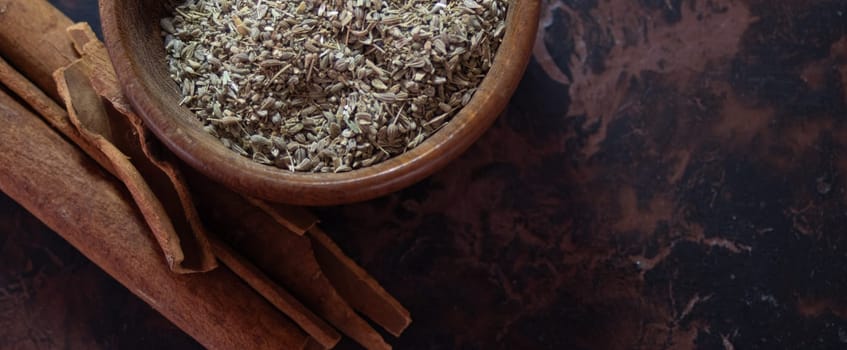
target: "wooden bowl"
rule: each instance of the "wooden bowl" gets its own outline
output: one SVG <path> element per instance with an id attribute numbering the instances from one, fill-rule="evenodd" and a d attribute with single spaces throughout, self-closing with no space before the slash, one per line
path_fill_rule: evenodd
<path id="1" fill-rule="evenodd" d="M 374 165 L 344 173 L 296 173 L 257 163 L 226 148 L 219 140 L 203 131 L 202 126 L 188 109 L 178 104 L 181 97 L 177 84 L 169 77 L 159 23 L 179 1 L 170 0 L 100 0 L 100 10 L 105 40 L 123 90 L 132 105 L 158 138 L 181 159 L 210 178 L 238 192 L 271 201 L 302 205 L 333 205 L 370 199 L 396 191 L 421 180 L 442 168 L 461 154 L 484 133 L 503 110 L 520 81 L 530 57 L 539 20 L 540 0 L 512 0 L 504 38 L 489 72 L 472 99 L 448 124 L 414 149 Z"/>

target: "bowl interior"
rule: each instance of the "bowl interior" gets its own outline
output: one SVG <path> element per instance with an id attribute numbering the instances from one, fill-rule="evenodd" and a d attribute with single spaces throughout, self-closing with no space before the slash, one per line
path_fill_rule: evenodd
<path id="1" fill-rule="evenodd" d="M 377 164 L 345 173 L 296 173 L 257 163 L 228 149 L 217 139 L 202 130 L 202 125 L 187 108 L 179 105 L 181 94 L 176 84 L 169 76 L 159 24 L 161 18 L 169 16 L 173 7 L 182 2 L 172 0 L 101 0 L 100 5 L 106 43 L 125 93 L 133 106 L 158 138 L 181 159 L 205 175 L 238 192 L 272 201 L 303 205 L 331 205 L 365 200 L 392 192 L 414 183 L 440 169 L 467 149 L 493 122 L 505 106 L 518 84 L 528 62 L 537 26 L 540 0 L 512 0 L 508 14 L 506 32 L 491 68 L 472 99 L 449 123 L 415 148 Z"/>

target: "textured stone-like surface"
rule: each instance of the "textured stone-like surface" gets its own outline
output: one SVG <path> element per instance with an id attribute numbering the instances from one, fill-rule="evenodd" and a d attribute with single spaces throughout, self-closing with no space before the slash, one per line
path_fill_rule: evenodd
<path id="1" fill-rule="evenodd" d="M 616 0 L 545 0 L 544 21 L 531 65 L 507 112 L 473 148 L 447 169 L 407 190 L 372 202 L 319 210 L 328 232 L 411 310 L 415 322 L 395 344 L 401 349 L 847 349 L 847 234 L 842 226 L 847 218 L 846 184 L 847 110 L 847 1 Z M 186 348 L 187 339 L 10 203 L 0 206 L 1 288 L 12 289 L 21 277 L 41 270 L 46 284 L 28 285 L 27 293 L 41 293 L 23 303 L 0 298 L 4 316 L 45 309 L 7 331 L 15 339 L 28 339 L 39 322 L 50 326 L 50 334 L 32 337 L 87 348 L 91 343 L 105 347 L 153 338 L 165 348 Z M 88 320 L 81 326 L 68 322 L 68 314 Z M 78 10 L 94 11 L 90 2 L 80 2 Z M 36 297 L 49 294 L 53 287 L 63 298 Z M 58 264 L 44 250 L 66 258 Z"/>
<path id="2" fill-rule="evenodd" d="M 408 305 L 418 321 L 400 341 L 400 348 L 667 349 L 781 348 L 826 349 L 847 347 L 847 236 L 843 230 L 845 215 L 845 94 L 847 47 L 847 3 L 840 1 L 745 2 L 733 1 L 609 1 L 548 1 L 535 59 L 509 109 L 496 125 L 464 158 L 420 185 L 382 200 L 324 211 L 322 216 L 343 245 Z"/>

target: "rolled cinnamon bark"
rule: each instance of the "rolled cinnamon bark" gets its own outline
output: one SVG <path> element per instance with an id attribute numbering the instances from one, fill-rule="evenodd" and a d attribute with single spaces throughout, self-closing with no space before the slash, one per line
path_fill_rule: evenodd
<path id="1" fill-rule="evenodd" d="M 202 272 L 212 270 L 216 265 L 205 231 L 197 216 L 177 168 L 161 158 L 161 153 L 150 149 L 155 147 L 140 119 L 132 113 L 120 113 L 102 100 L 92 82 L 95 77 L 108 76 L 111 69 L 104 49 L 86 23 L 69 27 L 75 46 L 82 50 L 88 46 L 91 51 L 67 67 L 62 67 L 54 73 L 59 93 L 68 109 L 71 123 L 80 134 L 83 148 L 93 147 L 96 154 L 88 154 L 95 156 L 105 156 L 112 173 L 124 182 L 152 230 L 162 249 L 171 270 L 179 273 Z"/>
<path id="2" fill-rule="evenodd" d="M 409 312 L 372 277 L 368 273 L 345 254 L 341 250 L 332 240 L 329 236 L 318 227 L 314 225 L 308 232 L 316 258 L 323 272 L 341 296 L 355 309 L 363 314 L 398 338 L 412 321 Z"/>
<path id="3" fill-rule="evenodd" d="M 196 204 L 210 231 L 250 259 L 262 272 L 288 290 L 300 301 L 343 333 L 368 349 L 391 349 L 380 334 L 355 312 L 336 290 L 324 274 L 315 257 L 309 238 L 297 235 L 278 223 L 269 215 L 253 206 L 243 197 L 211 181 L 195 171 L 187 170 L 186 175 L 190 181 L 192 192 L 197 200 Z"/>
<path id="4" fill-rule="evenodd" d="M 304 208 L 266 202 L 262 200 L 245 197 L 250 203 L 263 211 L 279 224 L 297 235 L 306 235 L 310 238 L 315 258 L 319 264 L 321 270 L 336 290 L 348 304 L 387 330 L 394 336 L 398 336 L 408 327 L 412 320 L 408 311 L 375 280 L 368 273 L 345 254 L 317 224 L 317 219 Z"/>
<path id="5" fill-rule="evenodd" d="M 27 104 L 53 127 L 60 131 L 66 137 L 79 146 L 105 169 L 112 172 L 110 162 L 92 146 L 85 143 L 78 130 L 71 124 L 68 113 L 51 98 L 29 80 L 29 78 L 24 76 L 2 58 L 0 58 L 0 82 Z"/>
<path id="6" fill-rule="evenodd" d="M 325 325 L 275 282 L 285 285 L 297 285 L 301 296 L 322 314 L 348 334 L 372 348 L 385 346 L 378 334 L 352 312 L 346 304 L 334 292 L 332 286 L 324 279 L 312 278 L 320 269 L 315 262 L 315 257 L 304 253 L 312 253 L 304 236 L 299 238 L 300 244 L 305 244 L 301 250 L 304 254 L 300 262 L 276 265 L 268 271 L 277 277 L 274 281 L 252 265 L 248 257 L 265 256 L 279 246 L 275 243 L 286 242 L 281 236 L 270 244 L 253 247 L 264 251 L 252 250 L 249 256 L 242 258 L 225 244 L 216 244 L 215 252 L 226 265 L 293 320 L 324 347 L 331 347 L 338 342 L 338 334 Z M 77 48 L 91 69 L 88 78 L 74 90 L 81 91 L 87 89 L 86 82 L 89 78 L 95 89 L 122 114 L 113 116 L 111 123 L 124 119 L 140 122 L 119 91 L 119 86 L 102 43 L 96 40 L 84 24 L 73 25 L 69 30 Z M 346 295 L 354 296 L 357 305 L 371 306 L 362 311 L 373 316 L 369 311 L 377 310 L 377 322 L 384 324 L 384 320 L 398 320 L 395 316 L 398 311 L 405 312 L 388 293 L 372 293 L 374 287 L 383 290 L 333 244 L 332 263 L 328 264 L 333 270 L 331 276 L 339 276 L 344 283 Z M 271 226 L 275 222 L 282 226 L 277 229 L 302 235 L 308 230 L 313 229 L 317 219 L 304 208 L 273 204 L 246 199 L 261 208 L 274 219 L 264 221 Z M 205 213 L 229 223 L 254 220 L 236 211 L 226 211 L 222 213 Z M 110 139 L 108 128 L 96 128 L 101 124 L 110 124 L 103 116 L 92 121 L 90 130 Z M 207 191 L 202 191 L 200 202 L 226 207 L 229 199 L 219 196 L 208 199 Z M 408 323 L 408 312 L 406 319 L 386 327 L 394 334 L 398 334 Z M 158 145 L 157 140 L 149 139 L 131 147 L 119 148 L 128 150 Z M 135 159 L 153 157 L 149 152 L 133 155 Z M 244 202 L 240 209 L 260 211 Z M 139 137 L 146 135 L 146 130 L 135 128 Z M 193 184 L 207 183 L 208 180 L 194 179 Z M 88 113 L 89 117 L 103 114 L 95 110 Z M 178 188 L 185 188 L 185 182 L 173 183 Z M 385 302 L 392 303 L 390 307 L 374 308 L 373 305 L 386 306 Z M 260 230 L 249 235 L 258 235 L 269 230 Z M 243 203 L 244 199 L 233 195 L 236 200 Z M 152 152 L 161 156 L 168 152 Z M 228 191 L 224 189 L 216 189 L 212 192 Z M 214 227 L 227 226 L 214 223 Z M 70 119 L 75 121 L 73 110 Z M 70 90 L 66 87 L 59 92 Z M 70 100 L 68 106 L 75 105 Z M 120 134 L 114 130 L 110 134 Z M 288 277 L 280 281 L 281 276 Z M 327 236 L 324 240 L 331 242 Z M 361 289 L 361 293 L 353 291 Z"/>
<path id="7" fill-rule="evenodd" d="M 178 171 L 164 161 L 144 156 L 138 146 L 117 148 L 112 145 L 123 146 L 118 141 L 126 140 L 132 142 L 132 138 L 110 137 L 109 120 L 104 115 L 106 111 L 96 95 L 85 94 L 84 86 L 75 86 L 71 88 L 77 95 L 91 97 L 76 106 L 80 113 L 66 113 L 55 103 L 69 101 L 67 81 L 60 79 L 65 87 L 65 97 L 58 93 L 57 85 L 53 79 L 53 73 L 61 69 L 80 68 L 79 56 L 74 47 L 74 43 L 81 47 L 96 38 L 87 26 L 76 26 L 73 44 L 66 31 L 72 22 L 45 0 L 11 1 L 0 0 L 0 54 L 10 60 L 11 64 L 0 58 L 0 78 L 9 88 L 30 105 L 45 119 L 107 170 L 124 181 L 160 243 L 167 261 L 172 270 L 181 273 L 207 271 L 214 268 L 216 264 L 202 228 L 191 205 L 180 205 L 188 201 L 186 191 L 175 191 L 170 180 L 179 177 Z M 118 130 L 117 136 L 129 131 L 125 118 L 117 120 L 127 130 Z M 70 80 L 82 84 L 85 76 Z M 139 123 L 138 128 L 137 133 L 144 131 Z M 87 130 L 101 128 L 93 133 Z M 155 196 L 165 197 L 161 202 Z M 78 69 L 70 72 L 78 73 Z"/>
<path id="8" fill-rule="evenodd" d="M 12 65 L 23 68 L 27 76 L 56 98 L 55 85 L 50 82 L 52 72 L 71 63 L 77 58 L 69 39 L 63 32 L 65 27 L 71 22 L 44 0 L 12 1 L 0 0 L 0 54 L 12 60 Z M 252 243 L 261 243 L 261 239 L 247 244 L 251 249 L 242 250 L 268 273 L 274 281 L 284 286 L 289 286 L 309 307 L 362 344 L 370 348 L 388 348 L 381 337 L 366 322 L 356 315 L 343 299 L 352 297 L 349 291 L 359 286 L 339 292 L 346 295 L 339 296 L 325 278 L 319 278 L 320 283 L 309 282 L 304 272 L 311 271 L 320 274 L 320 267 L 315 263 L 314 254 L 309 247 L 303 251 L 308 252 L 303 259 L 286 259 L 288 268 L 304 263 L 299 269 L 279 271 L 278 259 L 264 260 L 269 257 L 268 252 L 275 250 Z M 286 228 L 285 233 L 289 235 L 302 235 L 311 229 L 316 219 L 300 208 L 283 208 L 267 205 L 277 210 L 267 210 L 273 213 L 281 213 L 275 220 L 280 222 Z M 367 299 L 351 300 L 354 307 L 360 308 L 396 335 L 408 324 L 408 316 L 402 308 L 389 305 L 390 312 L 399 317 L 374 317 L 372 312 L 379 309 L 367 305 Z M 355 281 L 351 286 L 364 281 L 361 274 L 365 272 L 348 268 L 354 264 L 350 261 L 339 258 L 340 250 L 331 249 L 320 255 L 335 260 L 336 264 L 330 264 L 334 271 L 326 274 L 336 280 Z M 181 322 L 173 321 L 192 336 L 204 338 L 199 340 L 206 346 L 230 348 L 235 346 L 211 346 L 206 344 L 222 337 L 204 333 L 211 328 L 202 324 L 192 324 L 203 321 L 187 316 L 174 315 L 162 310 L 168 318 L 188 317 Z M 127 113 L 129 108 L 119 95 L 119 89 L 97 89 L 107 85 L 115 85 L 110 75 L 103 75 L 92 78 L 92 85 L 100 92 L 107 91 L 116 92 L 114 96 L 104 96 L 112 103 L 112 107 L 122 113 Z M 304 346 L 326 346 L 311 339 L 288 321 L 286 327 L 279 328 L 291 333 L 283 339 L 305 338 Z M 224 282 L 247 288 L 228 268 L 213 272 L 210 276 L 225 274 Z M 378 289 L 371 289 L 367 293 L 355 295 L 353 299 L 365 297 L 370 298 L 375 297 L 384 299 L 378 302 L 383 304 L 390 296 L 380 294 Z M 295 246 L 305 244 L 305 248 L 310 245 L 309 237 L 298 237 L 298 242 Z M 77 49 L 85 49 L 84 37 L 74 37 L 78 45 Z M 216 295 L 217 291 L 205 291 L 203 286 L 190 286 L 193 290 L 211 293 Z M 282 248 L 289 243 L 273 239 L 274 247 Z M 30 50 L 35 49 L 44 51 L 29 51 L 23 54 L 15 51 L 16 46 Z M 265 331 L 258 330 L 245 333 L 260 337 Z M 263 229 L 260 232 L 270 234 L 264 238 L 271 238 L 275 230 Z M 148 231 L 138 236 L 147 238 L 146 243 L 154 242 L 147 236 L 151 233 Z M 133 285 L 126 283 L 125 278 L 114 276 L 121 282 L 133 289 Z M 161 292 L 167 289 L 169 285 L 165 284 L 155 289 Z M 16 13 L 16 19 L 6 16 L 10 10 Z M 285 322 L 289 320 L 280 314 L 276 316 Z M 136 211 L 134 219 L 143 224 Z M 292 346 L 280 346 L 284 348 L 300 348 L 296 344 Z M 114 269 L 109 266 L 103 266 L 108 272 Z M 84 203 L 77 206 L 77 209 L 87 207 Z M 83 245 L 90 243 L 79 237 Z M 122 200 L 129 200 L 124 191 Z M 100 243 L 107 245 L 115 243 L 107 241 Z M 247 344 L 247 349 L 259 347 Z M 146 301 L 151 302 L 151 298 L 142 296 Z M 372 288 L 377 284 L 371 285 L 364 284 L 368 288 Z M 189 308 L 183 308 L 188 310 L 189 315 L 194 311 Z M 136 232 L 146 230 L 135 227 Z M 92 258 L 98 264 L 102 266 L 101 262 Z M 203 278 L 217 278 L 204 275 Z M 288 209 L 298 209 L 296 213 Z M 165 266 L 160 263 L 154 267 Z M 49 20 L 44 16 L 56 19 Z M 135 208 L 130 202 L 129 207 Z M 128 269 L 132 266 L 122 266 Z M 325 248 L 330 246 L 321 244 Z M 271 224 L 264 226 L 270 228 Z"/>
<path id="9" fill-rule="evenodd" d="M 60 100 L 51 75 L 53 71 L 70 63 L 78 57 L 70 41 L 66 38 L 65 29 L 72 24 L 71 20 L 45 0 L 0 0 L 0 52 L 15 68 L 33 81 L 39 88 L 56 101 Z"/>
<path id="10" fill-rule="evenodd" d="M 305 208 L 284 204 L 267 202 L 267 201 L 247 196 L 243 196 L 248 202 L 257 208 L 262 210 L 273 218 L 277 222 L 292 232 L 300 236 L 304 235 L 308 230 L 316 225 L 319 220 Z"/>
<path id="11" fill-rule="evenodd" d="M 275 283 L 254 265 L 236 252 L 231 247 L 215 238 L 210 239 L 216 255 L 223 263 L 272 304 L 287 315 L 315 340 L 324 349 L 330 349 L 337 345 L 341 337 L 333 328 L 308 309 L 284 289 Z"/>
<path id="12" fill-rule="evenodd" d="M 0 92 L 0 165 L 0 189 L 24 207 L 130 290 L 206 347 L 220 349 L 302 349 L 310 343 L 309 337 L 228 269 L 223 268 L 201 275 L 175 275 L 161 262 L 157 247 L 147 226 L 122 186 L 77 148 L 67 142 L 40 119 L 4 93 Z"/>

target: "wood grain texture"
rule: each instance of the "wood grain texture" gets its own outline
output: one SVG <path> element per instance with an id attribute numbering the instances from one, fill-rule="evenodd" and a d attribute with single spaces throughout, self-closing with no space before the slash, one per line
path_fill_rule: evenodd
<path id="1" fill-rule="evenodd" d="M 417 147 L 403 154 L 370 167 L 339 174 L 302 174 L 258 164 L 227 149 L 216 139 L 202 130 L 200 124 L 187 108 L 179 106 L 180 95 L 166 68 L 162 40 L 159 34 L 159 19 L 165 16 L 171 1 L 117 0 L 103 0 L 100 4 L 105 40 L 125 92 L 132 104 L 155 134 L 178 156 L 205 175 L 235 190 L 253 197 L 299 205 L 327 205 L 360 201 L 393 192 L 416 182 L 442 168 L 461 154 L 489 127 L 502 111 L 519 83 L 529 59 L 538 22 L 540 0 L 515 0 L 509 11 L 505 36 L 489 72 L 471 101 L 443 128 Z"/>

